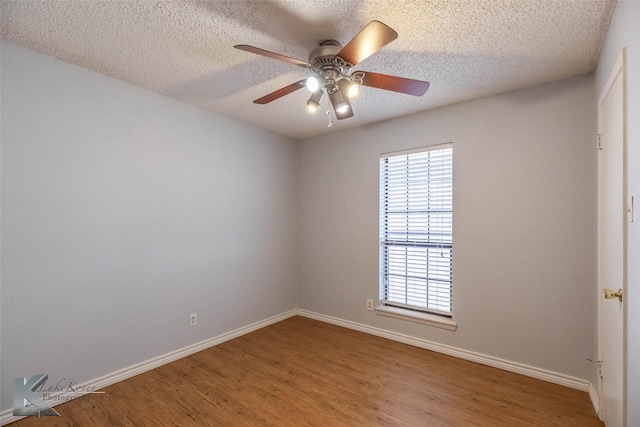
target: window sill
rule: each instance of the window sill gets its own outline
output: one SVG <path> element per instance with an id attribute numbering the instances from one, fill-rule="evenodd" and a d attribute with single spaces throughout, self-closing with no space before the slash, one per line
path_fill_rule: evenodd
<path id="1" fill-rule="evenodd" d="M 431 326 L 454 331 L 457 329 L 457 323 L 449 318 L 432 314 L 417 312 L 396 307 L 386 306 L 376 306 L 375 310 L 376 314 L 393 318 L 424 324 Z"/>

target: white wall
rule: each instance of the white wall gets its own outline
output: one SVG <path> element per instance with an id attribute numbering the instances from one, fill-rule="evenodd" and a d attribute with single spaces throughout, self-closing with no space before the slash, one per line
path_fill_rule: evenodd
<path id="1" fill-rule="evenodd" d="M 587 358 L 594 356 L 595 270 L 595 198 L 594 101 L 592 76 L 585 76 L 444 108 L 304 141 L 300 149 L 301 247 L 300 308 L 590 380 L 595 373 Z M 453 141 L 454 147 L 454 319 L 459 324 L 456 332 L 380 316 L 365 309 L 365 298 L 378 298 L 378 165 L 380 153 Z"/>
<path id="2" fill-rule="evenodd" d="M 640 51 L 640 2 L 632 1 L 619 1 L 616 6 L 601 53 L 595 75 L 596 85 L 595 92 L 597 97 L 601 93 L 622 49 L 627 46 L 628 98 L 627 107 L 628 178 L 629 194 L 635 196 L 636 218 L 634 223 L 628 225 L 628 286 L 626 290 L 626 299 L 628 315 L 627 324 L 627 366 L 628 370 L 627 385 L 627 426 L 640 426 L 640 358 L 640 120 Z"/>
<path id="3" fill-rule="evenodd" d="M 1 221 L 2 289 L 2 410 L 12 408 L 13 378 L 47 372 L 51 378 L 87 381 L 143 361 L 295 308 L 297 293 L 293 260 L 296 242 L 296 142 L 37 53 L 3 42 L 1 83 L 2 97 Z M 188 328 L 188 314 L 198 312 L 198 326 Z"/>

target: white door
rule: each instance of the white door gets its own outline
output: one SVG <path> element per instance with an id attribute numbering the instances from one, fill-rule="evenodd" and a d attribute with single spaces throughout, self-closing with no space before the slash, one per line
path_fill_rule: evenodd
<path id="1" fill-rule="evenodd" d="M 625 373 L 624 356 L 624 301 L 626 258 L 626 196 L 625 112 L 625 57 L 624 50 L 598 102 L 598 125 L 601 143 L 598 158 L 598 247 L 600 323 L 599 340 L 601 367 L 600 415 L 607 427 L 624 427 L 624 377 Z M 622 294 L 622 301 L 610 292 L 605 300 L 605 288 Z"/>

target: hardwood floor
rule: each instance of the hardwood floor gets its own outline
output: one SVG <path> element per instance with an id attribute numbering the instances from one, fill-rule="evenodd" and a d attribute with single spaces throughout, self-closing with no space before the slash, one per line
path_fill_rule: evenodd
<path id="1" fill-rule="evenodd" d="M 105 394 L 89 395 L 56 407 L 62 417 L 26 418 L 15 423 L 11 427 L 70 426 L 423 426 L 510 426 L 574 426 L 578 427 L 603 426 L 594 412 L 587 393 L 421 349 L 301 317 L 294 317 L 105 388 Z"/>

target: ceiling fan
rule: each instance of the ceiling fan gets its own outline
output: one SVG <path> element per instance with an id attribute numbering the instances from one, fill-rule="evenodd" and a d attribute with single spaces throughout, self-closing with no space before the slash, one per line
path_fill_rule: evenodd
<path id="1" fill-rule="evenodd" d="M 422 97 L 430 86 L 429 82 L 364 71 L 350 72 L 353 67 L 398 37 L 397 32 L 381 22 L 373 20 L 344 47 L 334 40 L 321 41 L 320 46 L 311 51 L 307 62 L 248 45 L 234 45 L 235 48 L 286 62 L 306 68 L 313 74 L 308 78 L 291 84 L 253 101 L 257 104 L 267 104 L 306 86 L 312 94 L 306 104 L 311 112 L 317 110 L 324 91 L 326 91 L 338 119 L 344 119 L 354 116 L 349 100 L 358 94 L 361 85 Z"/>

